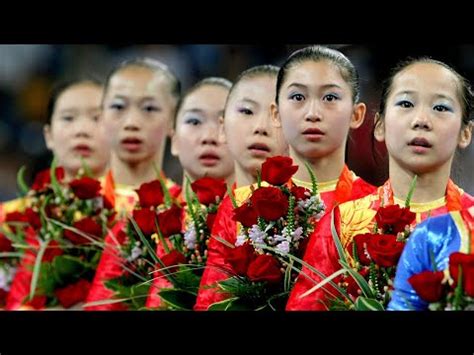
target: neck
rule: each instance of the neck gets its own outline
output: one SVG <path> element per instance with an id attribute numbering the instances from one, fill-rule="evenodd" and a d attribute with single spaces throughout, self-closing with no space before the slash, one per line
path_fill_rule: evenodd
<path id="1" fill-rule="evenodd" d="M 236 163 L 234 164 L 235 168 L 235 178 L 236 186 L 237 188 L 245 186 L 248 186 L 257 183 L 257 177 L 252 174 L 251 174 L 243 169 L 239 164 Z"/>
<path id="2" fill-rule="evenodd" d="M 343 146 L 332 153 L 321 158 L 309 159 L 299 154 L 290 146 L 290 155 L 294 162 L 299 168 L 294 176 L 296 179 L 304 181 L 312 181 L 304 163 L 306 162 L 311 166 L 312 170 L 315 175 L 318 182 L 325 182 L 338 179 L 345 165 L 344 160 L 345 156 Z"/>
<path id="3" fill-rule="evenodd" d="M 116 184 L 119 184 L 135 186 L 139 186 L 144 183 L 157 179 L 156 172 L 153 165 L 153 161 L 160 172 L 162 169 L 162 158 L 157 158 L 156 155 L 154 160 L 149 160 L 134 164 L 122 161 L 114 154 L 112 154 L 110 167 Z"/>
<path id="4" fill-rule="evenodd" d="M 424 203 L 434 201 L 445 196 L 447 184 L 449 179 L 451 163 L 450 163 L 439 169 L 429 172 L 418 174 L 416 184 L 411 201 L 417 203 Z M 408 194 L 412 182 L 415 175 L 415 173 L 398 165 L 393 159 L 390 159 L 389 164 L 389 176 L 394 196 L 401 200 L 405 200 Z"/>

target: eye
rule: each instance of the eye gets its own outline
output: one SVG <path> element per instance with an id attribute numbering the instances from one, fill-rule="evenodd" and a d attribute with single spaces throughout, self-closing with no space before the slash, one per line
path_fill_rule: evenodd
<path id="1" fill-rule="evenodd" d="M 334 101 L 339 100 L 339 97 L 337 95 L 333 94 L 328 94 L 323 96 L 323 101 L 331 102 Z"/>
<path id="2" fill-rule="evenodd" d="M 409 102 L 411 101 L 405 100 L 401 100 L 396 103 L 396 106 L 399 106 L 403 108 L 409 108 L 414 107 L 413 103 Z"/>
<path id="3" fill-rule="evenodd" d="M 125 105 L 121 103 L 111 103 L 109 107 L 109 108 L 113 110 L 120 111 L 124 109 L 125 107 Z"/>
<path id="4" fill-rule="evenodd" d="M 161 111 L 161 110 L 158 106 L 154 105 L 144 105 L 142 109 L 146 112 L 148 113 Z"/>
<path id="5" fill-rule="evenodd" d="M 453 110 L 448 106 L 442 104 L 438 104 L 433 107 L 434 110 L 440 112 L 452 112 Z"/>
<path id="6" fill-rule="evenodd" d="M 74 116 L 70 115 L 64 115 L 66 116 L 62 116 L 61 119 L 64 121 L 68 122 L 72 122 L 74 120 Z"/>
<path id="7" fill-rule="evenodd" d="M 197 126 L 201 124 L 201 120 L 197 118 L 189 118 L 185 120 L 185 124 L 188 124 L 193 126 Z"/>
<path id="8" fill-rule="evenodd" d="M 238 112 L 245 115 L 253 115 L 253 111 L 247 108 L 240 108 L 239 107 Z"/>
<path id="9" fill-rule="evenodd" d="M 293 93 L 295 94 L 290 94 L 289 99 L 292 100 L 300 102 L 304 100 L 305 98 L 302 94 L 298 93 Z"/>

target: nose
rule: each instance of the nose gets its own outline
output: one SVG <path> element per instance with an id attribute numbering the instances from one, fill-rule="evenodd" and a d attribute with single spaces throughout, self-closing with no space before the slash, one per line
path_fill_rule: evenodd
<path id="1" fill-rule="evenodd" d="M 269 125 L 271 121 L 271 113 L 269 109 L 268 112 L 262 112 L 258 114 L 255 118 L 254 123 L 254 129 L 253 134 L 258 135 L 268 136 L 269 134 Z"/>
<path id="2" fill-rule="evenodd" d="M 316 100 L 312 100 L 310 101 L 309 102 L 308 109 L 305 115 L 305 120 L 309 122 L 318 122 L 322 120 L 322 116 L 317 103 Z"/>
<path id="3" fill-rule="evenodd" d="M 124 130 L 129 131 L 136 131 L 140 130 L 140 116 L 139 118 L 140 113 L 133 109 L 135 108 L 130 108 L 125 114 L 124 121 Z"/>
<path id="4" fill-rule="evenodd" d="M 432 122 L 426 109 L 420 108 L 420 109 L 416 111 L 415 115 L 412 121 L 412 129 L 417 130 L 421 129 L 422 130 L 431 130 L 432 128 Z"/>

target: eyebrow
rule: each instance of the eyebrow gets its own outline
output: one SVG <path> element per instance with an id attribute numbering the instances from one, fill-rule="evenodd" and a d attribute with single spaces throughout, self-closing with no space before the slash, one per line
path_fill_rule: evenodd
<path id="1" fill-rule="evenodd" d="M 200 113 L 200 114 L 204 113 L 204 110 L 197 108 L 194 108 L 190 109 L 184 110 L 183 114 L 188 113 Z"/>
<path id="2" fill-rule="evenodd" d="M 237 101 L 240 102 L 245 102 L 243 101 L 247 102 L 257 105 L 258 105 L 258 102 L 250 98 L 245 97 Z"/>
<path id="3" fill-rule="evenodd" d="M 434 96 L 437 98 L 445 99 L 450 101 L 453 102 L 454 102 L 453 98 L 452 98 L 449 96 L 442 94 L 435 94 Z M 395 96 L 397 96 L 405 94 L 409 95 L 411 94 L 415 94 L 418 92 L 411 90 L 405 90 L 400 92 L 399 92 L 394 95 Z"/>
<path id="4" fill-rule="evenodd" d="M 342 89 L 342 87 L 336 84 L 325 84 L 320 87 L 323 89 L 335 88 Z M 308 86 L 307 85 L 295 82 L 288 85 L 287 88 L 289 88 L 293 86 L 303 88 L 308 88 Z"/>

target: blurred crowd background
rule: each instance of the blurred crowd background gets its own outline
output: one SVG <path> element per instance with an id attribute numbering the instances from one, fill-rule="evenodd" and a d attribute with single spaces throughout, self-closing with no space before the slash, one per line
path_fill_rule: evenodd
<path id="1" fill-rule="evenodd" d="M 17 196 L 16 174 L 19 168 L 25 164 L 27 182 L 31 182 L 32 176 L 39 170 L 48 166 L 51 160 L 43 138 L 43 126 L 46 120 L 46 107 L 51 88 L 57 81 L 82 75 L 91 75 L 104 80 L 110 68 L 124 60 L 139 56 L 147 56 L 160 60 L 169 66 L 180 79 L 184 91 L 199 79 L 209 76 L 221 76 L 233 81 L 243 70 L 255 65 L 266 64 L 281 65 L 287 56 L 295 50 L 310 44 L 284 45 L 166 44 L 150 45 L 0 45 L 0 202 Z M 373 142 L 372 136 L 373 118 L 380 100 L 380 84 L 388 74 L 388 70 L 399 60 L 411 56 L 427 55 L 452 65 L 472 82 L 474 81 L 474 45 L 431 46 L 415 45 L 407 46 L 402 43 L 387 44 L 380 45 L 340 44 L 324 44 L 342 51 L 351 59 L 359 71 L 361 79 L 361 100 L 367 104 L 368 110 L 364 125 L 352 133 L 347 148 L 347 162 L 354 171 L 369 182 L 379 185 L 388 177 L 384 147 Z M 474 194 L 474 142 L 468 149 L 457 156 L 453 171 L 454 180 L 469 193 Z M 177 182 L 181 182 L 181 170 L 177 160 L 170 155 L 168 147 L 164 164 L 165 173 Z"/>

